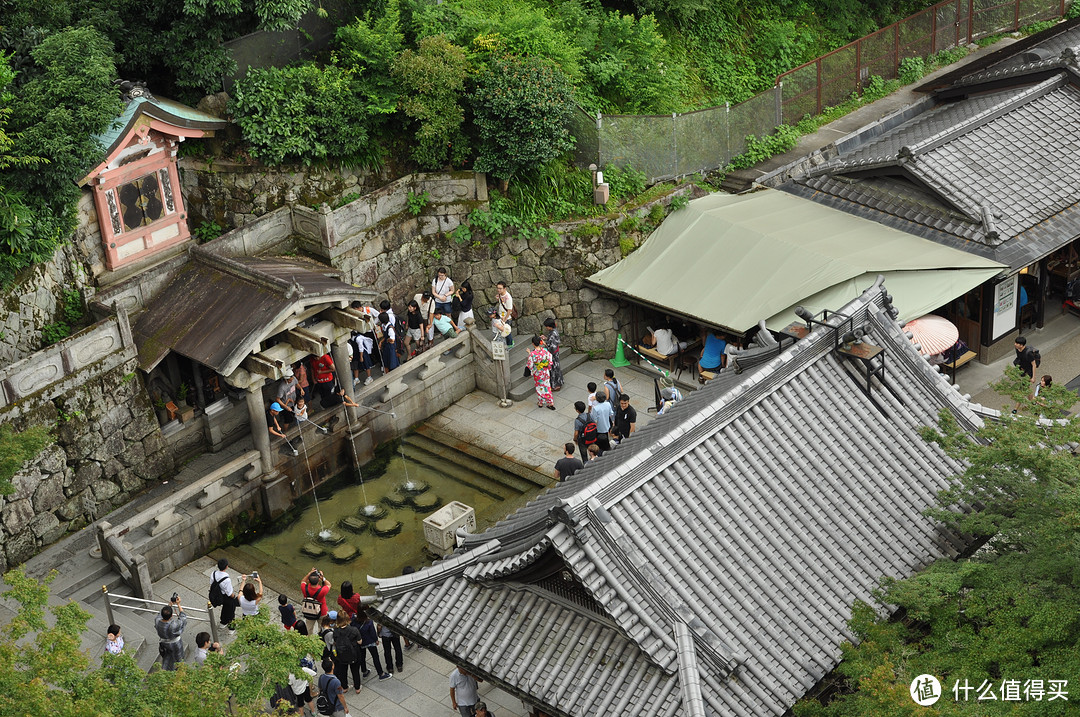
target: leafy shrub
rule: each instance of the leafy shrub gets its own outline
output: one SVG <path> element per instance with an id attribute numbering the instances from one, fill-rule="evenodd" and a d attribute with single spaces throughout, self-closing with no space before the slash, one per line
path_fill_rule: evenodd
<path id="1" fill-rule="evenodd" d="M 54 442 L 47 427 L 42 425 L 32 426 L 17 432 L 9 423 L 0 427 L 0 495 L 10 495 L 13 491 L 11 480 L 25 462 L 34 458 L 46 447 Z"/>
<path id="2" fill-rule="evenodd" d="M 902 60 L 899 67 L 898 76 L 900 83 L 904 85 L 914 83 L 923 77 L 928 71 L 928 67 L 926 61 L 921 57 L 909 57 Z"/>
<path id="3" fill-rule="evenodd" d="M 342 197 L 338 202 L 336 202 L 333 208 L 338 209 L 347 205 L 358 199 L 362 196 L 359 192 L 352 192 Z"/>
<path id="4" fill-rule="evenodd" d="M 223 231 L 223 227 L 212 221 L 207 221 L 202 223 L 191 232 L 196 238 L 198 243 L 202 244 L 212 240 L 220 236 Z"/>
<path id="5" fill-rule="evenodd" d="M 393 64 L 393 74 L 400 81 L 403 91 L 402 111 L 418 124 L 411 150 L 413 157 L 422 167 L 432 169 L 442 167 L 445 163 L 456 164 L 463 163 L 470 153 L 469 143 L 462 130 L 465 115 L 460 100 L 469 69 L 464 49 L 451 43 L 444 34 L 421 38 L 418 51 L 405 50 Z"/>
<path id="6" fill-rule="evenodd" d="M 409 191 L 407 195 L 407 211 L 413 216 L 418 216 L 429 202 L 430 196 L 427 191 L 417 194 Z"/>
<path id="7" fill-rule="evenodd" d="M 65 290 L 62 295 L 62 313 L 64 321 L 73 326 L 79 325 L 85 317 L 85 312 L 82 294 L 79 290 L 75 289 Z"/>
<path id="8" fill-rule="evenodd" d="M 71 335 L 71 326 L 62 320 L 57 322 L 51 322 L 44 325 L 41 330 L 41 338 L 42 346 L 49 346 L 58 342 Z"/>
<path id="9" fill-rule="evenodd" d="M 649 210 L 648 217 L 649 221 L 655 226 L 661 224 L 667 214 L 662 204 L 657 203 Z"/>
<path id="10" fill-rule="evenodd" d="M 672 212 L 678 211 L 687 207 L 690 200 L 686 194 L 681 194 L 676 196 L 672 197 L 670 204 L 670 208 Z"/>
<path id="11" fill-rule="evenodd" d="M 609 185 L 611 199 L 626 199 L 637 195 L 645 190 L 647 179 L 645 173 L 636 171 L 629 164 L 622 168 L 610 164 L 604 166 L 604 179 Z"/>
<path id="12" fill-rule="evenodd" d="M 619 239 L 619 245 L 621 257 L 625 258 L 637 248 L 635 241 L 630 236 L 624 236 Z"/>
<path id="13" fill-rule="evenodd" d="M 473 241 L 473 236 L 472 231 L 468 225 L 461 223 L 448 235 L 452 240 L 459 244 Z"/>
<path id="14" fill-rule="evenodd" d="M 373 117 L 393 110 L 377 103 L 356 80 L 356 72 L 332 65 L 322 68 L 312 62 L 303 65 L 285 68 L 251 69 L 246 77 L 236 84 L 231 105 L 234 118 L 251 148 L 251 154 L 270 165 L 296 160 L 308 164 L 316 160 L 337 160 L 347 164 L 373 165 L 378 161 L 378 150 L 368 133 Z"/>
<path id="15" fill-rule="evenodd" d="M 779 125 L 773 134 L 759 137 L 752 135 L 746 136 L 746 148 L 743 153 L 733 158 L 727 167 L 727 171 L 751 167 L 776 155 L 787 151 L 794 147 L 800 135 L 795 128 L 785 125 Z"/>
<path id="16" fill-rule="evenodd" d="M 574 108 L 572 91 L 566 76 L 550 64 L 540 59 L 506 56 L 493 59 L 477 79 L 477 88 L 470 98 L 479 140 L 474 168 L 508 180 L 531 168 L 538 167 L 569 151 L 574 146 L 567 126 Z"/>

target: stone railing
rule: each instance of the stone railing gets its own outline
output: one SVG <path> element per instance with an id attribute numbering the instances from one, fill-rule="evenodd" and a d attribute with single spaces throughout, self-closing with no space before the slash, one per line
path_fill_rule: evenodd
<path id="1" fill-rule="evenodd" d="M 146 557 L 131 551 L 117 534 L 107 532 L 111 527 L 107 521 L 101 521 L 97 527 L 98 548 L 103 559 L 115 568 L 139 598 L 152 599 L 153 595 L 152 579 Z"/>
<path id="2" fill-rule="evenodd" d="M 222 539 L 222 525 L 252 502 L 250 497 L 258 495 L 259 482 L 254 479 L 264 473 L 259 451 L 247 451 L 210 471 L 205 475 L 115 526 L 105 521 L 98 523 L 98 546 L 104 558 L 120 569 L 130 586 L 138 592 L 142 586 L 141 577 L 130 567 L 145 562 L 150 580 L 156 579 L 203 553 Z"/>
<path id="3" fill-rule="evenodd" d="M 121 308 L 116 315 L 101 321 L 0 371 L 0 415 L 7 420 L 16 417 L 26 410 L 66 393 L 77 383 L 84 383 L 120 365 L 134 357 L 136 353 L 126 312 Z"/>
<path id="4" fill-rule="evenodd" d="M 233 257 L 246 257 L 255 256 L 268 252 L 289 240 L 294 231 L 290 207 L 285 206 L 263 215 L 206 243 L 203 247 L 218 255 Z"/>

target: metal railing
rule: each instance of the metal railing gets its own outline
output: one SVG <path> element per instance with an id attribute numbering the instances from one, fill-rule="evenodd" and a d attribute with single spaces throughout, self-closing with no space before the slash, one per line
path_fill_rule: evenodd
<path id="1" fill-rule="evenodd" d="M 158 614 L 160 610 L 137 605 L 113 602 L 113 600 L 125 600 L 137 602 L 143 605 L 150 604 L 164 606 L 173 604 L 135 596 L 120 595 L 109 592 L 108 586 L 102 585 L 102 593 L 104 598 L 106 615 L 110 625 L 118 624 L 113 612 L 113 608 L 130 610 L 134 612 L 147 612 Z M 214 618 L 213 605 L 207 601 L 206 608 L 183 607 L 184 612 L 190 620 L 209 622 L 212 641 L 220 643 L 217 622 Z M 191 615 L 192 612 L 205 614 L 203 616 Z"/>

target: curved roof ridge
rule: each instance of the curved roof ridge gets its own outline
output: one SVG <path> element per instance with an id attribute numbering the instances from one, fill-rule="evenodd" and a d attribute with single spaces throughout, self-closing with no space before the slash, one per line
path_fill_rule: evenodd
<path id="1" fill-rule="evenodd" d="M 437 583 L 462 571 L 468 566 L 476 563 L 484 556 L 499 549 L 499 540 L 492 540 L 468 552 L 457 553 L 429 567 L 411 574 L 393 578 L 378 578 L 367 575 L 368 584 L 374 587 L 378 598 L 383 599 L 393 597 L 432 584 Z"/>

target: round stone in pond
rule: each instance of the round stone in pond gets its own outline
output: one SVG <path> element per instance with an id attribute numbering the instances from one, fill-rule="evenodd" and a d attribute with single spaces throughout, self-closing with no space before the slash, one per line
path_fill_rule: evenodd
<path id="1" fill-rule="evenodd" d="M 402 528 L 403 523 L 392 518 L 385 518 L 376 522 L 372 525 L 372 529 L 375 534 L 380 537 L 390 537 L 399 533 Z"/>
<path id="2" fill-rule="evenodd" d="M 413 507 L 420 512 L 430 512 L 441 506 L 442 503 L 441 498 L 432 492 L 428 492 L 419 495 L 413 496 L 412 501 Z"/>
<path id="3" fill-rule="evenodd" d="M 406 506 L 410 501 L 409 497 L 399 491 L 395 491 L 382 498 L 382 501 L 392 507 L 399 508 Z"/>
<path id="4" fill-rule="evenodd" d="M 366 521 L 374 521 L 388 516 L 388 509 L 384 506 L 373 504 L 361 506 L 357 512 L 357 516 Z"/>
<path id="5" fill-rule="evenodd" d="M 360 556 L 361 552 L 358 548 L 348 543 L 344 543 L 333 548 L 329 555 L 334 562 L 341 563 L 348 562 Z"/>
<path id="6" fill-rule="evenodd" d="M 314 542 L 310 541 L 301 546 L 300 551 L 304 554 L 313 557 L 322 557 L 326 551 L 322 546 Z"/>
<path id="7" fill-rule="evenodd" d="M 347 516 L 338 523 L 344 529 L 354 533 L 362 533 L 366 531 L 368 527 L 368 522 L 362 518 L 355 516 Z"/>
<path id="8" fill-rule="evenodd" d="M 411 480 L 404 483 L 398 487 L 398 491 L 404 494 L 411 495 L 418 495 L 427 491 L 431 487 L 426 482 L 415 480 Z"/>
<path id="9" fill-rule="evenodd" d="M 318 534 L 317 538 L 320 543 L 333 546 L 338 545 L 344 542 L 345 538 L 340 532 L 330 529 L 324 529 Z"/>

